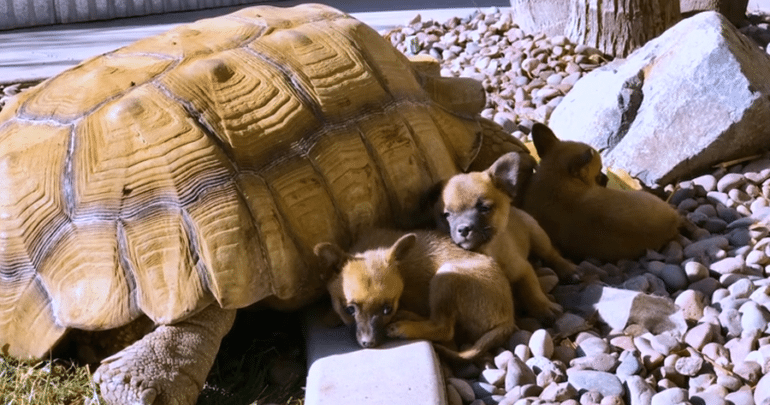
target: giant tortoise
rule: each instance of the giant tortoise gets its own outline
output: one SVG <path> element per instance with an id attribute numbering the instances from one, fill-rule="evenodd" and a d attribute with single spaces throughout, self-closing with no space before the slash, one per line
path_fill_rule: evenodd
<path id="1" fill-rule="evenodd" d="M 237 309 L 262 301 L 281 308 L 297 308 L 320 297 L 324 288 L 311 248 L 326 240 L 346 247 L 357 232 L 371 225 L 410 225 L 425 192 L 433 184 L 475 164 L 483 168 L 504 152 L 525 149 L 479 114 L 485 103 L 483 87 L 470 79 L 440 78 L 436 61 L 409 60 L 370 27 L 337 10 L 318 4 L 290 8 L 252 7 L 222 17 L 195 22 L 85 61 L 21 94 L 0 113 L 0 347 L 4 354 L 20 358 L 41 358 L 72 330 L 124 330 L 140 317 L 154 326 L 138 340 L 105 360 L 94 375 L 108 403 L 189 404 L 196 400 L 224 334 L 230 329 Z"/>

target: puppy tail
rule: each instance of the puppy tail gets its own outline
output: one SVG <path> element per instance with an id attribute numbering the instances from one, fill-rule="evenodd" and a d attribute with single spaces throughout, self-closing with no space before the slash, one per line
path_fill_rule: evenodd
<path id="1" fill-rule="evenodd" d="M 452 362 L 468 362 L 476 360 L 481 356 L 490 350 L 503 344 L 517 328 L 512 321 L 510 324 L 500 325 L 487 332 L 476 341 L 473 346 L 468 349 L 458 352 L 441 345 L 433 345 L 439 355 Z"/>

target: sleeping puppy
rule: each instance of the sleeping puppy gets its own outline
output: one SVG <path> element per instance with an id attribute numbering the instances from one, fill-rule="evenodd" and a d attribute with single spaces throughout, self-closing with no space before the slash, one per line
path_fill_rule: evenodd
<path id="1" fill-rule="evenodd" d="M 541 160 L 538 168 L 530 180 L 525 192 L 523 208 L 537 220 L 556 246 L 565 256 L 578 260 L 590 257 L 606 261 L 616 261 L 620 259 L 634 259 L 644 254 L 647 249 L 659 249 L 677 235 L 683 220 L 675 209 L 654 195 L 643 191 L 624 191 L 606 188 L 607 178 L 602 172 L 602 164 L 600 154 L 588 145 L 580 142 L 560 141 L 547 126 L 538 123 L 533 126 L 531 135 Z"/>
<path id="2" fill-rule="evenodd" d="M 519 183 L 523 167 L 534 167 L 534 159 L 529 155 L 509 153 L 499 158 L 491 167 L 484 171 L 456 175 L 448 180 L 444 186 L 436 209 L 443 217 L 443 221 L 453 241 L 462 248 L 490 256 L 496 260 L 514 287 L 514 296 L 517 302 L 524 304 L 525 310 L 535 317 L 551 320 L 561 312 L 561 307 L 550 300 L 542 289 L 533 267 L 528 259 L 532 253 L 550 265 L 563 281 L 574 282 L 578 280 L 576 266 L 562 257 L 552 245 L 546 233 L 530 215 L 512 205 L 515 190 Z"/>
<path id="3" fill-rule="evenodd" d="M 492 258 L 459 248 L 446 236 L 438 232 L 420 231 L 405 234 L 400 231 L 373 228 L 362 235 L 349 253 L 330 243 L 321 243 L 314 248 L 322 266 L 334 269 L 334 274 L 327 284 L 334 311 L 346 325 L 355 325 L 357 342 L 364 348 L 379 346 L 384 337 L 429 340 L 440 344 L 434 345 L 439 353 L 451 360 L 476 360 L 492 348 L 502 345 L 516 329 L 511 291 L 504 275 Z M 473 344 L 469 349 L 457 352 L 449 348 L 465 343 Z"/>

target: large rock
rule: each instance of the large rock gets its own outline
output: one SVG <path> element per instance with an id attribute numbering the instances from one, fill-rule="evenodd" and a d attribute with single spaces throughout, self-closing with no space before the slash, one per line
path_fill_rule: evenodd
<path id="1" fill-rule="evenodd" d="M 614 330 L 622 330 L 630 325 L 638 325 L 655 334 L 668 332 L 676 336 L 682 336 L 687 330 L 687 324 L 682 313 L 669 297 L 657 296 L 634 291 L 607 286 L 596 283 L 587 285 L 581 290 L 577 290 L 575 285 L 557 287 L 553 292 L 556 299 L 564 308 L 582 315 L 587 319 L 595 316 Z"/>
<path id="2" fill-rule="evenodd" d="M 625 60 L 617 60 L 587 75 L 578 82 L 554 111 L 549 124 L 559 138 L 586 142 L 602 151 L 605 165 L 623 169 L 650 186 L 662 185 L 705 169 L 718 162 L 753 154 L 770 144 L 770 57 L 744 36 L 719 13 L 703 12 L 681 22 L 633 53 Z"/>

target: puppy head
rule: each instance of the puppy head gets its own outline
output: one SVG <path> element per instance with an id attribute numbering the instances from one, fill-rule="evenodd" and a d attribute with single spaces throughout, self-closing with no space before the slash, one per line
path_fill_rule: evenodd
<path id="1" fill-rule="evenodd" d="M 539 170 L 552 172 L 560 176 L 573 178 L 582 182 L 587 186 L 599 185 L 604 188 L 609 180 L 602 170 L 601 156 L 597 151 L 585 143 L 559 140 L 551 130 L 543 124 L 535 123 L 532 128 L 531 135 L 537 151 L 541 159 Z"/>
<path id="2" fill-rule="evenodd" d="M 346 325 L 355 325 L 356 339 L 360 346 L 366 348 L 374 347 L 380 344 L 385 336 L 384 329 L 391 320 L 397 309 L 404 286 L 398 267 L 398 262 L 413 246 L 416 238 L 414 234 L 407 234 L 394 243 L 391 247 L 370 250 L 354 255 L 348 254 L 335 245 L 328 243 L 322 243 L 316 246 L 314 250 L 321 263 L 336 270 L 336 275 L 331 278 L 326 286 L 331 296 L 333 308 Z"/>
<path id="3" fill-rule="evenodd" d="M 477 250 L 494 238 L 498 229 L 505 229 L 508 219 L 511 201 L 510 196 L 498 187 L 494 179 L 488 171 L 455 175 L 447 182 L 442 192 L 442 197 L 438 209 L 442 215 L 452 239 L 459 246 L 467 250 Z"/>

